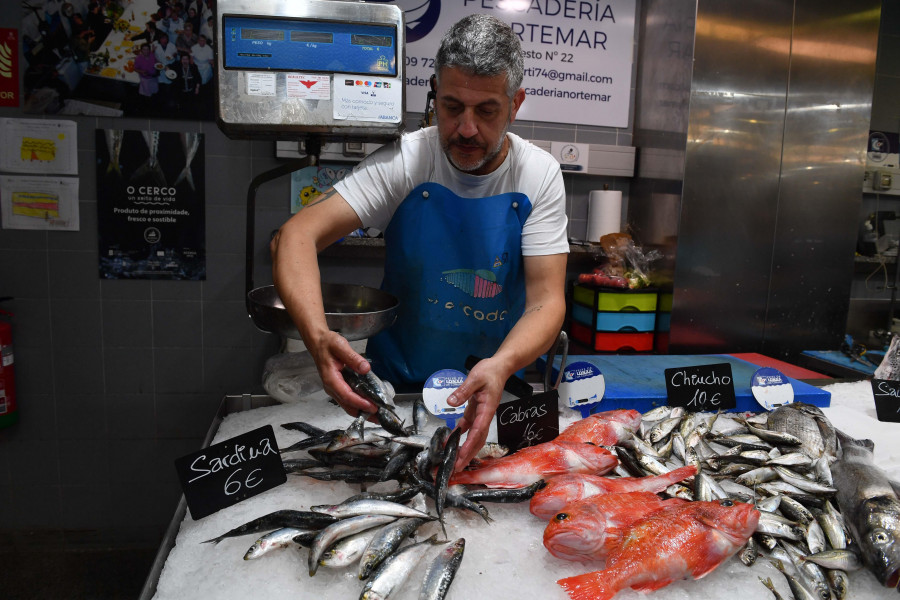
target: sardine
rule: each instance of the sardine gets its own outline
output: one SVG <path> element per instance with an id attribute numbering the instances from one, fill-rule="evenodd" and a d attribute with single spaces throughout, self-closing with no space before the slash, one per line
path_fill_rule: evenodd
<path id="1" fill-rule="evenodd" d="M 360 596 L 360 600 L 386 600 L 394 591 L 403 586 L 414 568 L 427 552 L 429 545 L 445 543 L 437 540 L 437 534 L 424 541 L 409 545 L 399 550 L 385 559 L 377 569 L 371 574 L 364 587 Z"/>
<path id="2" fill-rule="evenodd" d="M 244 560 L 251 560 L 256 559 L 273 550 L 283 548 L 297 544 L 294 538 L 306 532 L 302 530 L 294 528 L 282 528 L 266 534 L 259 538 L 246 552 L 243 557 Z"/>
<path id="3" fill-rule="evenodd" d="M 531 500 L 534 495 L 545 486 L 545 481 L 541 479 L 531 485 L 519 488 L 505 489 L 477 489 L 466 491 L 462 495 L 468 499 L 477 502 L 510 503 L 517 503 Z"/>
<path id="4" fill-rule="evenodd" d="M 340 519 L 363 515 L 386 515 L 399 518 L 404 517 L 408 518 L 415 517 L 425 519 L 431 518 L 428 514 L 399 503 L 376 499 L 363 499 L 352 502 L 333 505 L 318 505 L 310 507 L 311 511 L 327 514 Z"/>
<path id="5" fill-rule="evenodd" d="M 459 538 L 442 550 L 429 564 L 426 570 L 419 596 L 419 600 L 443 600 L 446 596 L 463 558 L 465 547 L 465 538 Z"/>
<path id="6" fill-rule="evenodd" d="M 308 423 L 307 422 L 297 422 L 281 423 L 281 427 L 285 429 L 299 431 L 313 437 L 324 435 L 326 431 L 318 427 Z"/>
<path id="7" fill-rule="evenodd" d="M 426 520 L 419 518 L 404 518 L 379 528 L 366 547 L 360 559 L 358 570 L 358 579 L 363 580 L 368 578 L 372 573 L 385 559 L 396 551 L 404 541 L 418 529 Z"/>
<path id="8" fill-rule="evenodd" d="M 773 467 L 782 480 L 804 491 L 816 494 L 834 494 L 837 490 L 833 487 L 824 485 L 797 474 L 784 467 L 777 465 Z"/>
<path id="9" fill-rule="evenodd" d="M 338 540 L 372 528 L 381 526 L 396 520 L 396 517 L 384 515 L 364 515 L 341 520 L 321 530 L 314 540 L 309 550 L 308 561 L 309 575 L 314 576 L 318 568 L 320 559 L 326 550 Z"/>
<path id="10" fill-rule="evenodd" d="M 452 475 L 458 454 L 459 442 L 462 433 L 461 429 L 457 428 L 449 434 L 444 447 L 435 477 L 435 505 L 438 518 L 444 531 L 446 531 L 443 519 L 443 510 L 450 479 Z"/>
<path id="11" fill-rule="evenodd" d="M 333 544 L 329 549 L 325 551 L 319 561 L 319 565 L 330 568 L 340 568 L 352 565 L 358 561 L 362 556 L 369 542 L 378 532 L 378 528 L 373 528 L 342 539 Z"/>
<path id="12" fill-rule="evenodd" d="M 749 567 L 754 564 L 759 555 L 759 546 L 754 537 L 751 536 L 747 541 L 743 548 L 739 552 L 739 558 L 743 564 Z"/>
<path id="13" fill-rule="evenodd" d="M 246 535 L 288 527 L 293 527 L 299 529 L 321 529 L 338 521 L 335 517 L 312 511 L 280 510 L 259 517 L 241 525 L 217 537 L 207 540 L 201 543 L 217 543 L 226 538 Z"/>

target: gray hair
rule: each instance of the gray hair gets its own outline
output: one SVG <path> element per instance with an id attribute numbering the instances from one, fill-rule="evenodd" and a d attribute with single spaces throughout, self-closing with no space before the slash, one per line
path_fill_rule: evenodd
<path id="1" fill-rule="evenodd" d="M 439 83 L 442 67 L 457 67 L 476 76 L 494 76 L 504 74 L 507 79 L 507 95 L 512 98 L 521 85 L 524 72 L 524 59 L 519 39 L 513 32 L 510 26 L 493 16 L 482 14 L 474 14 L 463 18 L 452 26 L 442 38 L 435 60 L 435 72 Z"/>

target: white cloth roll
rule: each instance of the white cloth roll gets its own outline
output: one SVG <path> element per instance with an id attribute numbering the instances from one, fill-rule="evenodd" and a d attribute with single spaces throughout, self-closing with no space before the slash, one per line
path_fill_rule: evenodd
<path id="1" fill-rule="evenodd" d="M 589 197 L 587 237 L 587 241 L 594 242 L 599 242 L 601 237 L 606 234 L 619 232 L 621 227 L 622 192 L 613 190 L 595 190 L 590 192 Z"/>

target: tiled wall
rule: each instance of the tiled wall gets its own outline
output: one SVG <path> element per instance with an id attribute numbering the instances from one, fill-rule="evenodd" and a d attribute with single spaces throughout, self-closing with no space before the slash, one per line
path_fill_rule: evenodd
<path id="1" fill-rule="evenodd" d="M 254 329 L 244 308 L 245 206 L 247 188 L 252 177 L 278 164 L 272 142 L 231 141 L 211 123 L 68 117 L 78 123 L 80 232 L 49 232 L 0 229 L 0 296 L 16 297 L 3 307 L 14 312 L 15 364 L 21 422 L 0 432 L 0 543 L 23 540 L 22 532 L 40 532 L 38 539 L 56 543 L 159 543 L 181 495 L 172 461 L 199 448 L 224 394 L 262 393 L 261 376 L 265 360 L 279 351 L 279 339 Z M 95 167 L 95 130 L 99 128 L 202 132 L 205 138 L 207 279 L 201 282 L 99 280 Z M 272 282 L 266 239 L 289 215 L 289 179 L 264 184 L 257 197 L 255 273 L 257 286 Z M 525 138 L 631 146 L 631 130 L 516 122 L 512 130 Z M 588 191 L 607 185 L 628 194 L 628 178 L 565 176 L 571 237 L 585 237 Z M 377 285 L 381 278 L 379 261 L 331 260 L 322 275 L 327 279 Z M 20 4 L 13 0 L 0 0 L 0 26 L 16 27 Z M 0 109 L 2 117 L 33 117 L 12 109 Z M 410 115 L 407 126 L 414 129 L 420 115 Z"/>

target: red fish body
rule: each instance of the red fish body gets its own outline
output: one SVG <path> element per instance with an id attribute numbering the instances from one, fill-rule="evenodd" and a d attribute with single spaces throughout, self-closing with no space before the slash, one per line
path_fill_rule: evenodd
<path id="1" fill-rule="evenodd" d="M 600 475 L 612 470 L 617 464 L 617 457 L 604 448 L 590 444 L 554 440 L 523 449 L 502 458 L 484 461 L 475 469 L 462 471 L 453 475 L 449 485 L 462 484 L 481 484 L 493 488 L 515 488 L 527 486 L 539 480 L 566 473 L 589 473 Z"/>
<path id="2" fill-rule="evenodd" d="M 645 519 L 654 512 L 671 505 L 685 503 L 680 499 L 663 500 L 651 492 L 625 492 L 595 496 L 569 504 L 549 522 L 544 532 L 543 543 L 550 553 L 561 559 L 586 562 L 597 560 L 605 560 L 610 552 L 621 544 L 624 537 L 633 525 Z"/>
<path id="3" fill-rule="evenodd" d="M 595 413 L 570 425 L 560 433 L 556 440 L 563 441 L 589 442 L 597 445 L 612 446 L 631 438 L 631 435 L 639 429 L 642 416 L 640 412 L 630 409 L 620 409 Z"/>
<path id="4" fill-rule="evenodd" d="M 614 493 L 643 491 L 656 493 L 661 492 L 671 485 L 696 474 L 696 466 L 687 465 L 660 476 L 611 478 L 587 474 L 567 474 L 554 477 L 548 481 L 546 486 L 531 498 L 530 507 L 532 514 L 543 519 L 551 519 L 566 506 L 573 502 L 597 495 Z"/>
<path id="5" fill-rule="evenodd" d="M 661 509 L 633 526 L 623 539 L 621 544 L 609 553 L 605 569 L 557 581 L 566 591 L 572 600 L 608 600 L 625 587 L 647 592 L 658 589 L 675 581 L 689 577 L 696 579 L 703 577 L 740 549 L 756 529 L 760 513 L 751 505 L 724 500 L 712 502 L 686 502 Z"/>

